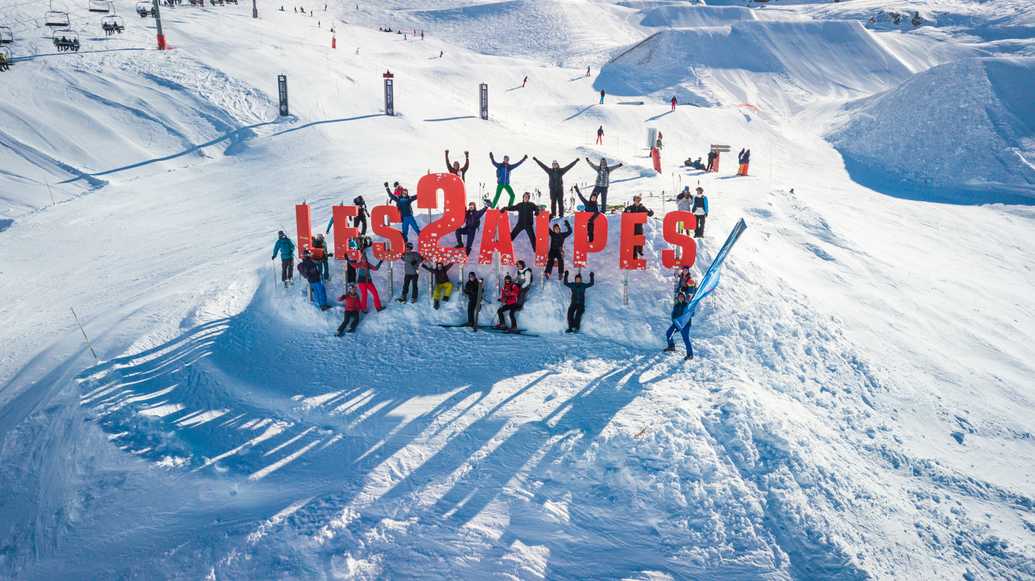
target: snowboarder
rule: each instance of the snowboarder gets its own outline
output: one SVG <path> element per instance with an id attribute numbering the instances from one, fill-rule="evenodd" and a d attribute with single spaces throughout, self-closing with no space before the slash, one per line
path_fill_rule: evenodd
<path id="1" fill-rule="evenodd" d="M 346 332 L 346 326 L 349 333 L 355 332 L 360 319 L 361 301 L 357 293 L 355 285 L 349 283 L 345 294 L 341 295 L 338 299 L 345 306 L 344 318 L 337 330 L 336 335 L 340 337 Z"/>
<path id="2" fill-rule="evenodd" d="M 598 129 L 596 133 L 596 145 L 601 145 L 603 144 L 604 132 L 602 125 L 597 128 Z"/>
<path id="3" fill-rule="evenodd" d="M 448 172 L 458 176 L 465 182 L 466 174 L 469 168 L 469 151 L 464 151 L 465 161 L 464 166 L 460 166 L 459 162 L 450 162 L 449 155 L 449 151 L 448 148 L 445 152 L 446 167 Z"/>
<path id="4" fill-rule="evenodd" d="M 372 278 L 372 271 L 378 270 L 384 261 L 380 261 L 375 265 L 370 263 L 364 252 L 358 261 L 346 260 L 352 264 L 356 270 L 357 284 L 361 302 L 361 308 L 364 313 L 368 311 L 367 298 L 368 294 L 372 296 L 375 309 L 379 312 L 384 309 L 381 303 L 380 297 Z"/>
<path id="5" fill-rule="evenodd" d="M 484 296 L 484 280 L 477 277 L 476 273 L 470 272 L 468 275 L 468 279 L 465 284 L 463 290 L 464 295 L 468 297 L 467 316 L 467 321 L 466 325 L 477 331 L 477 315 L 480 310 L 480 306 Z"/>
<path id="6" fill-rule="evenodd" d="M 324 280 L 330 280 L 330 273 L 329 269 L 327 244 L 323 234 L 317 234 L 312 243 L 311 253 L 315 262 L 319 267 Z"/>
<path id="7" fill-rule="evenodd" d="M 738 161 L 739 167 L 738 172 L 738 176 L 747 176 L 750 160 L 750 149 L 742 149 L 738 155 Z"/>
<path id="8" fill-rule="evenodd" d="M 294 260 L 294 255 L 295 245 L 287 236 L 284 231 L 278 231 L 278 239 L 273 249 L 273 260 L 277 258 L 279 252 L 282 264 L 281 273 L 281 280 L 286 288 L 290 282 L 293 282 Z"/>
<path id="9" fill-rule="evenodd" d="M 563 193 L 564 195 L 563 176 L 579 162 L 579 158 L 562 168 L 556 160 L 553 160 L 551 166 L 547 166 L 537 158 L 533 156 L 533 160 L 540 166 L 543 171 L 547 173 L 549 180 L 549 189 L 551 201 L 551 215 L 554 217 L 564 218 L 564 212 Z"/>
<path id="10" fill-rule="evenodd" d="M 564 270 L 564 285 L 571 290 L 571 298 L 567 313 L 567 321 L 568 327 L 566 332 L 571 333 L 580 331 L 581 320 L 585 310 L 585 291 L 594 285 L 594 273 L 590 272 L 588 283 L 584 283 L 581 274 L 576 274 L 573 282 L 569 282 L 569 272 Z"/>
<path id="11" fill-rule="evenodd" d="M 593 243 L 595 232 L 595 222 L 601 214 L 599 209 L 598 196 L 596 192 L 590 194 L 590 198 L 586 200 L 576 184 L 573 188 L 579 199 L 582 201 L 584 210 L 593 213 L 588 222 L 588 241 Z"/>
<path id="12" fill-rule="evenodd" d="M 597 173 L 595 184 L 592 194 L 598 195 L 600 202 L 600 211 L 606 213 L 607 211 L 607 197 L 610 181 L 610 173 L 615 170 L 623 166 L 623 164 L 619 163 L 613 166 L 607 166 L 606 158 L 601 157 L 598 165 L 594 165 L 592 161 L 587 157 L 586 161 Z"/>
<path id="13" fill-rule="evenodd" d="M 421 230 L 414 217 L 412 205 L 416 198 L 410 196 L 407 190 L 400 185 L 399 182 L 394 182 L 394 193 L 389 187 L 388 182 L 384 182 L 385 189 L 391 201 L 395 203 L 399 210 L 401 215 L 404 240 L 408 240 L 408 235 L 411 228 L 419 235 Z"/>
<path id="14" fill-rule="evenodd" d="M 692 319 L 687 321 L 686 325 L 680 328 L 676 322 L 677 319 L 684 315 L 688 306 L 689 299 L 685 293 L 679 292 L 677 296 L 671 312 L 671 318 L 672 322 L 666 333 L 667 347 L 662 351 L 671 352 L 675 351 L 675 344 L 671 336 L 678 331 L 681 334 L 686 351 L 685 359 L 690 360 L 694 358 L 692 346 L 689 335 L 691 329 Z"/>
<path id="15" fill-rule="evenodd" d="M 419 267 L 423 261 L 422 257 L 415 251 L 412 243 L 406 242 L 405 246 L 406 250 L 402 256 L 402 260 L 404 264 L 404 279 L 402 293 L 397 302 L 406 303 L 406 297 L 412 285 L 411 303 L 416 303 L 418 298 L 418 289 Z"/>
<path id="16" fill-rule="evenodd" d="M 702 238 L 704 234 L 706 219 L 709 213 L 708 197 L 704 195 L 704 188 L 699 186 L 693 199 L 692 204 L 692 211 L 696 217 L 696 227 L 694 235 L 695 238 Z"/>
<path id="17" fill-rule="evenodd" d="M 523 260 L 516 261 L 516 283 L 519 287 L 519 308 L 523 308 L 525 302 L 528 294 L 532 286 L 533 280 L 533 275 L 532 271 Z"/>
<path id="18" fill-rule="evenodd" d="M 509 194 L 509 201 L 508 206 L 514 204 L 515 198 L 514 192 L 510 184 L 511 172 L 518 167 L 529 157 L 526 155 L 518 162 L 514 164 L 510 163 L 509 155 L 505 155 L 502 162 L 496 162 L 492 152 L 490 152 L 490 160 L 496 169 L 497 183 L 497 187 L 494 199 L 492 203 L 493 208 L 498 207 L 499 199 L 504 190 Z"/>
<path id="19" fill-rule="evenodd" d="M 671 111 L 675 112 L 677 105 L 677 98 L 676 96 L 672 96 L 670 101 L 671 105 Z"/>
<path id="20" fill-rule="evenodd" d="M 569 222 L 565 219 L 565 232 L 561 231 L 559 224 L 553 224 L 549 234 L 550 238 L 550 243 L 544 277 L 548 280 L 551 276 L 555 261 L 558 266 L 558 272 L 566 272 L 564 268 L 563 245 L 566 238 L 571 235 L 573 231 Z"/>
<path id="21" fill-rule="evenodd" d="M 518 219 L 510 234 L 512 242 L 516 239 L 517 235 L 524 231 L 528 235 L 533 252 L 535 251 L 536 240 L 533 226 L 534 220 L 534 216 L 539 213 L 539 207 L 534 203 L 530 201 L 531 193 L 525 192 L 520 203 L 506 207 L 506 211 L 516 211 L 518 214 Z"/>
<path id="22" fill-rule="evenodd" d="M 602 105 L 604 104 L 605 100 L 606 93 L 604 89 L 600 89 L 600 97 L 599 104 Z"/>
<path id="23" fill-rule="evenodd" d="M 453 285 L 449 278 L 448 272 L 454 263 L 444 264 L 441 262 L 436 262 L 433 269 L 425 264 L 420 265 L 426 270 L 432 273 L 434 277 L 433 302 L 433 308 L 437 310 L 440 306 L 440 301 L 448 302 L 451 296 L 453 289 Z"/>
<path id="24" fill-rule="evenodd" d="M 326 290 L 324 285 L 320 268 L 308 249 L 304 253 L 304 259 L 298 266 L 298 271 L 310 283 L 310 292 L 313 303 L 317 305 L 321 310 L 326 310 L 331 307 L 327 304 Z"/>
<path id="25" fill-rule="evenodd" d="M 628 213 L 645 213 L 651 218 L 655 213 L 642 204 L 642 197 L 639 195 L 634 195 L 632 204 L 628 205 L 623 212 Z M 633 247 L 633 259 L 640 258 L 643 254 L 643 248 L 640 244 Z M 638 224 L 634 226 L 634 235 L 643 235 L 643 225 Z"/>
<path id="26" fill-rule="evenodd" d="M 504 318 L 505 313 L 509 313 L 510 321 L 509 331 L 513 332 L 517 330 L 516 317 L 515 312 L 520 309 L 519 301 L 520 293 L 519 285 L 515 284 L 510 275 L 505 275 L 504 282 L 499 301 L 503 305 L 497 310 L 497 314 L 499 321 L 496 326 L 497 329 L 507 329 Z"/>
<path id="27" fill-rule="evenodd" d="M 470 202 L 465 213 L 464 225 L 455 231 L 456 239 L 456 247 L 465 247 L 466 254 L 470 255 L 474 241 L 480 225 L 481 219 L 489 207 L 488 202 L 484 200 L 485 206 L 479 211 L 474 202 Z M 465 245 L 463 241 L 463 235 L 468 237 Z"/>

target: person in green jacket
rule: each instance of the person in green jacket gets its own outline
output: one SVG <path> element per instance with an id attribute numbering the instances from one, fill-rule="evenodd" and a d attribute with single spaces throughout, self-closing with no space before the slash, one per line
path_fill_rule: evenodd
<path id="1" fill-rule="evenodd" d="M 281 279 L 286 288 L 291 281 L 293 284 L 293 275 L 294 267 L 293 265 L 295 246 L 283 231 L 278 231 L 278 239 L 273 249 L 273 259 L 277 258 L 279 252 L 282 264 Z"/>

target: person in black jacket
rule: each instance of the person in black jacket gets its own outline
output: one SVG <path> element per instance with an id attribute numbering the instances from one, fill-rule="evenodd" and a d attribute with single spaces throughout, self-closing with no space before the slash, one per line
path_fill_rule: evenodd
<path id="1" fill-rule="evenodd" d="M 464 225 L 455 231 L 456 241 L 456 248 L 465 247 L 467 254 L 470 255 L 475 237 L 480 226 L 481 220 L 488 208 L 488 202 L 485 200 L 485 207 L 478 211 L 474 202 L 470 202 L 465 212 Z M 463 234 L 468 237 L 465 245 L 462 238 Z"/>
<path id="2" fill-rule="evenodd" d="M 360 236 L 365 236 L 367 232 L 367 218 L 369 215 L 365 201 L 362 196 L 358 196 L 353 200 L 353 204 L 357 207 L 358 213 L 353 219 L 353 227 L 360 229 Z"/>
<path id="3" fill-rule="evenodd" d="M 573 231 L 569 222 L 565 219 L 565 230 L 563 233 L 557 223 L 553 225 L 549 234 L 550 238 L 550 243 L 544 277 L 548 280 L 551 276 L 554 263 L 556 262 L 558 266 L 558 272 L 565 272 L 564 266 L 563 249 L 563 245 L 566 238 L 571 235 Z"/>
<path id="4" fill-rule="evenodd" d="M 467 321 L 466 325 L 477 331 L 477 323 L 476 318 L 479 311 L 484 295 L 484 280 L 477 277 L 476 273 L 472 272 L 468 274 L 468 279 L 465 283 L 463 290 L 464 295 L 468 297 L 467 317 Z"/>
<path id="5" fill-rule="evenodd" d="M 569 272 L 564 270 L 564 283 L 571 291 L 571 298 L 567 313 L 567 319 L 568 327 L 566 332 L 571 333 L 580 331 L 581 319 L 585 310 L 585 291 L 594 285 L 594 273 L 590 272 L 590 279 L 589 283 L 584 283 L 581 274 L 576 274 L 573 282 L 569 282 Z"/>
<path id="6" fill-rule="evenodd" d="M 588 241 L 593 242 L 594 238 L 595 222 L 601 214 L 600 213 L 598 199 L 596 192 L 591 194 L 588 200 L 581 193 L 581 192 L 576 184 L 573 188 L 579 199 L 582 201 L 585 211 L 593 213 L 588 223 Z"/>
<path id="7" fill-rule="evenodd" d="M 313 258 L 309 250 L 304 250 L 304 260 L 297 267 L 301 275 L 309 282 L 312 301 L 322 310 L 327 310 L 331 308 L 327 302 L 326 289 L 324 285 L 321 270 L 318 264 Z"/>
<path id="8" fill-rule="evenodd" d="M 626 207 L 624 211 L 626 213 L 645 213 L 649 216 L 653 216 L 654 212 L 646 207 L 642 203 L 642 197 L 639 195 L 634 195 L 632 204 Z M 633 247 L 633 258 L 636 259 L 643 255 L 643 245 L 637 245 Z M 643 226 L 639 224 L 634 226 L 634 234 L 639 235 L 643 235 Z"/>
<path id="9" fill-rule="evenodd" d="M 466 179 L 466 172 L 468 171 L 470 162 L 469 157 L 469 151 L 464 151 L 465 161 L 462 167 L 459 162 L 451 162 L 449 156 L 449 152 L 448 148 L 445 152 L 445 158 L 447 171 L 452 174 L 459 176 L 464 182 Z"/>
<path id="10" fill-rule="evenodd" d="M 566 166 L 562 168 L 556 160 L 552 162 L 551 166 L 547 166 L 537 158 L 533 156 L 533 160 L 547 173 L 549 180 L 549 189 L 551 201 L 551 213 L 553 217 L 564 218 L 564 208 L 563 197 L 564 191 L 563 180 L 563 176 L 579 162 L 578 158 Z"/>
<path id="11" fill-rule="evenodd" d="M 506 208 L 507 211 L 514 211 L 518 212 L 518 219 L 517 223 L 511 232 L 511 238 L 513 242 L 521 232 L 527 232 L 533 252 L 535 251 L 536 240 L 533 226 L 534 220 L 534 216 L 538 214 L 539 210 L 538 206 L 530 201 L 531 194 L 525 191 L 521 202 Z"/>
<path id="12" fill-rule="evenodd" d="M 437 310 L 440 306 L 440 300 L 448 302 L 453 291 L 453 285 L 449 277 L 448 272 L 454 264 L 452 263 L 444 264 L 441 262 L 435 262 L 434 269 L 422 263 L 422 268 L 432 273 L 434 278 L 433 303 L 433 308 Z"/>

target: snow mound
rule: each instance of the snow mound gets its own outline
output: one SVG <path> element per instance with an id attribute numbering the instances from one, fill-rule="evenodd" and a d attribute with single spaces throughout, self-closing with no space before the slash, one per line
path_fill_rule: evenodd
<path id="1" fill-rule="evenodd" d="M 643 26 L 658 27 L 694 27 L 727 25 L 735 22 L 756 20 L 755 12 L 742 6 L 713 6 L 681 5 L 666 5 L 647 10 L 641 23 Z"/>
<path id="2" fill-rule="evenodd" d="M 849 121 L 830 135 L 829 139 L 842 154 L 853 178 L 862 183 L 903 183 L 940 189 L 939 197 L 964 202 L 993 201 L 986 195 L 996 190 L 999 197 L 1006 192 L 1035 198 L 1035 102 L 1030 98 L 1035 92 L 1035 58 L 987 58 L 965 60 L 936 67 L 918 75 L 895 90 L 867 100 L 853 114 Z M 951 99 L 932 99 L 932 95 L 952 95 Z"/>
<path id="3" fill-rule="evenodd" d="M 836 98 L 867 95 L 894 87 L 910 75 L 909 68 L 858 22 L 838 21 L 815 22 L 801 21 L 742 21 L 726 26 L 661 31 L 616 57 L 602 69 L 596 86 L 618 95 L 666 94 L 681 89 L 697 97 L 696 101 L 736 103 L 754 100 L 777 108 L 788 108 L 816 96 Z M 782 98 L 784 103 L 772 102 Z"/>

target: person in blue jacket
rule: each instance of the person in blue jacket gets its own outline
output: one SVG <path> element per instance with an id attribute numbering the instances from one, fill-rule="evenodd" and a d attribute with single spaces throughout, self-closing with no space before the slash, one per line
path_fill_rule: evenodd
<path id="1" fill-rule="evenodd" d="M 286 288 L 290 282 L 293 282 L 294 258 L 295 245 L 287 236 L 284 231 L 278 231 L 278 239 L 273 249 L 273 259 L 276 259 L 279 252 L 282 264 L 281 274 L 282 282 Z"/>
<path id="2" fill-rule="evenodd" d="M 511 164 L 509 156 L 505 155 L 502 162 L 497 162 L 494 157 L 492 152 L 490 152 L 490 160 L 496 168 L 497 182 L 497 187 L 494 199 L 492 203 L 492 208 L 497 208 L 500 196 L 504 190 L 508 192 L 509 198 L 508 206 L 514 205 L 515 199 L 515 194 L 510 184 L 510 180 L 512 171 L 521 165 L 528 157 L 526 154 L 518 163 Z"/>
<path id="3" fill-rule="evenodd" d="M 395 188 L 394 193 L 389 187 L 388 182 L 384 182 L 385 189 L 391 201 L 395 203 L 399 210 L 401 215 L 404 240 L 408 241 L 408 235 L 411 227 L 419 237 L 420 229 L 414 217 L 413 212 L 412 205 L 417 199 L 409 195 L 408 191 L 397 182 L 393 184 Z"/>
<path id="4" fill-rule="evenodd" d="M 691 205 L 691 212 L 696 216 L 696 226 L 694 236 L 696 238 L 703 238 L 705 227 L 705 222 L 709 212 L 708 198 L 704 195 L 704 191 L 702 187 L 697 187 L 695 196 L 693 197 Z"/>
<path id="5" fill-rule="evenodd" d="M 692 320 L 688 320 L 685 326 L 680 329 L 676 321 L 679 318 L 684 315 L 688 306 L 689 297 L 684 292 L 680 292 L 676 295 L 676 299 L 671 312 L 671 318 L 672 322 L 666 333 L 667 347 L 662 351 L 671 352 L 675 351 L 675 344 L 672 337 L 677 331 L 681 334 L 686 351 L 685 359 L 690 360 L 694 358 L 692 345 L 689 336 Z"/>

